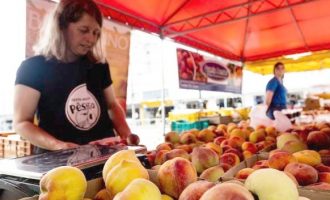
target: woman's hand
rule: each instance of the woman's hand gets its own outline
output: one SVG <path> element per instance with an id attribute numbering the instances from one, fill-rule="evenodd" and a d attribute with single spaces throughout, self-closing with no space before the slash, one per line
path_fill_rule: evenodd
<path id="1" fill-rule="evenodd" d="M 78 147 L 79 145 L 75 143 L 67 142 L 59 141 L 61 142 L 59 142 L 55 145 L 55 149 L 52 150 L 57 150 L 68 149 Z"/>
<path id="2" fill-rule="evenodd" d="M 114 145 L 120 143 L 121 140 L 119 136 L 115 137 L 111 137 L 105 138 L 98 140 L 90 142 L 89 144 L 98 145 L 102 145 L 107 146 Z"/>

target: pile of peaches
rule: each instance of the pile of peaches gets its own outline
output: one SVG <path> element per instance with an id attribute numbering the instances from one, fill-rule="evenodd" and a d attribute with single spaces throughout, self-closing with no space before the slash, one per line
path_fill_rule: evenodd
<path id="1" fill-rule="evenodd" d="M 227 125 L 221 124 L 217 126 L 210 126 L 206 129 L 200 131 L 195 129 L 184 132 L 180 134 L 174 132 L 170 132 L 165 135 L 164 142 L 158 145 L 155 150 L 148 152 L 147 156 L 154 169 L 157 169 L 165 162 L 176 157 L 181 157 L 190 161 L 198 173 L 199 178 L 210 181 L 215 182 L 229 169 L 237 165 L 242 161 L 251 157 L 255 154 L 272 150 L 268 155 L 267 153 L 268 158 L 257 162 L 252 166 L 242 169 L 236 174 L 236 178 L 241 179 L 246 179 L 253 172 L 258 169 L 265 168 L 272 168 L 286 172 L 298 185 L 303 186 L 309 185 L 311 188 L 330 189 L 330 124 L 324 123 L 297 126 L 286 132 L 279 132 L 273 127 L 258 126 L 254 129 L 246 123 L 237 124 L 231 123 Z"/>
<path id="2" fill-rule="evenodd" d="M 237 172 L 235 177 L 239 179 L 246 179 L 250 174 L 259 169 L 264 168 L 271 168 L 283 171 L 298 185 L 310 189 L 330 190 L 330 125 L 326 123 L 320 123 L 318 124 L 309 124 L 309 125 L 294 127 L 290 132 L 282 133 L 276 138 L 276 143 L 277 149 L 273 150 L 268 154 L 266 159 L 261 159 L 252 165 L 242 169 Z"/>
<path id="3" fill-rule="evenodd" d="M 232 123 L 226 125 L 222 124 L 217 126 L 211 126 L 201 131 L 194 129 L 179 134 L 175 132 L 170 132 L 165 135 L 165 141 L 157 146 L 155 150 L 148 152 L 147 156 L 152 166 L 156 168 L 165 162 L 176 157 L 181 157 L 189 160 L 196 169 L 198 173 L 203 179 L 210 180 L 217 180 L 230 168 L 237 165 L 245 159 L 249 158 L 258 152 L 273 147 L 275 147 L 277 132 L 273 127 L 260 127 L 256 129 L 245 125 L 239 125 Z"/>

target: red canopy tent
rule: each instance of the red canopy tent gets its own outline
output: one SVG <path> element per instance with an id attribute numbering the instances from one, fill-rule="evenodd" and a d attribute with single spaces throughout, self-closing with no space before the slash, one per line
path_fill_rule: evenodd
<path id="1" fill-rule="evenodd" d="M 156 33 L 163 37 L 171 38 L 175 41 L 181 43 L 227 58 L 242 61 L 252 61 L 308 51 L 314 51 L 330 49 L 330 0 L 160 0 L 94 0 L 99 6 L 105 16 L 117 21 L 145 31 Z"/>

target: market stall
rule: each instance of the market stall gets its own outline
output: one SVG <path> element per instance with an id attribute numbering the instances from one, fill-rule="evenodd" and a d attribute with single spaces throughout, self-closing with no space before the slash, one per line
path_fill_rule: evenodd
<path id="1" fill-rule="evenodd" d="M 167 133 L 156 149 L 149 149 L 147 153 L 142 146 L 130 146 L 128 141 L 121 141 L 116 145 L 91 146 L 7 160 L 0 160 L 6 164 L 0 165 L 1 181 L 0 189 L 13 194 L 23 188 L 29 192 L 17 197 L 37 195 L 40 188 L 40 195 L 73 195 L 75 199 L 80 200 L 84 198 L 161 200 L 162 199 L 189 199 L 198 194 L 201 200 L 209 200 L 234 196 L 244 196 L 244 199 L 270 200 L 273 196 L 288 200 L 297 200 L 300 196 L 320 200 L 330 199 L 330 165 L 329 161 L 330 151 L 330 125 L 326 123 L 311 123 L 294 126 L 288 129 L 260 124 L 252 127 L 248 120 L 240 120 L 233 123 L 200 123 L 200 117 L 210 117 L 208 113 L 198 112 L 185 115 L 190 123 L 194 126 Z M 269 0 L 211 1 L 203 2 L 195 0 L 163 1 L 122 1 L 95 0 L 107 18 L 150 32 L 157 33 L 163 38 L 171 38 L 176 41 L 227 58 L 244 62 L 253 61 L 294 53 L 330 49 L 330 26 L 328 26 L 330 1 L 324 0 L 291 0 L 283 1 Z M 99 182 L 86 183 L 95 177 Z M 7 200 L 14 197 L 4 193 Z M 301 178 L 305 174 L 311 175 L 307 178 Z M 147 164 L 140 161 L 142 156 Z M 300 169 L 306 167 L 307 173 Z M 68 166 L 63 172 L 62 166 Z M 66 190 L 75 192 L 66 194 Z M 67 177 L 59 176 L 66 173 Z M 139 157 L 136 153 L 143 153 Z M 263 180 L 266 176 L 268 181 Z"/>

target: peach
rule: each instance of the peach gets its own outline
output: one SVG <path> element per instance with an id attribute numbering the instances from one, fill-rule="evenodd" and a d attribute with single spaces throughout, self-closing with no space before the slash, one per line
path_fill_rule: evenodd
<path id="1" fill-rule="evenodd" d="M 140 139 L 138 135 L 131 133 L 133 134 L 128 135 L 127 139 L 125 140 L 127 140 L 127 144 L 130 145 L 139 145 L 140 141 Z"/>
<path id="2" fill-rule="evenodd" d="M 177 145 L 176 144 L 175 149 L 181 149 L 187 152 L 187 153 L 191 153 L 193 148 L 191 145 L 185 144 L 181 144 L 183 145 Z"/>
<path id="3" fill-rule="evenodd" d="M 265 138 L 266 136 L 264 131 L 256 130 L 257 131 L 253 131 L 249 136 L 249 141 L 253 143 L 255 143 L 265 140 Z"/>
<path id="4" fill-rule="evenodd" d="M 233 129 L 229 134 L 229 138 L 234 137 L 234 136 L 239 137 L 245 140 L 247 136 L 245 132 L 243 131 L 241 130 L 243 129 L 237 128 Z"/>
<path id="5" fill-rule="evenodd" d="M 229 143 L 229 139 L 225 139 L 221 142 L 220 147 L 223 148 L 225 146 L 230 146 Z"/>
<path id="6" fill-rule="evenodd" d="M 216 136 L 214 132 L 209 130 L 210 129 L 205 129 L 201 130 L 198 134 L 198 138 L 197 136 L 198 140 L 208 143 L 206 142 L 212 142 L 214 140 L 215 136 Z"/>
<path id="7" fill-rule="evenodd" d="M 167 152 L 164 153 L 164 161 L 166 161 L 172 159 L 176 157 L 180 157 L 184 158 L 188 160 L 190 159 L 190 156 L 185 150 L 181 149 L 174 149 L 172 150 L 171 150 Z"/>
<path id="8" fill-rule="evenodd" d="M 180 141 L 180 137 L 178 133 L 174 131 L 170 131 L 172 132 L 168 132 L 165 136 L 165 142 L 168 142 L 174 144 L 174 143 L 178 143 Z"/>
<path id="9" fill-rule="evenodd" d="M 276 138 L 271 136 L 266 136 L 265 139 L 265 141 L 269 141 L 275 144 L 276 142 Z"/>
<path id="10" fill-rule="evenodd" d="M 330 127 L 328 123 L 326 122 L 322 122 L 317 124 L 316 123 L 316 128 L 319 130 L 326 128 L 329 128 Z"/>
<path id="11" fill-rule="evenodd" d="M 237 136 L 234 136 L 229 139 L 228 140 L 228 145 L 234 148 L 241 149 L 242 144 L 246 141 L 242 138 Z"/>
<path id="12" fill-rule="evenodd" d="M 158 146 L 157 144 L 156 151 L 165 150 L 172 150 L 174 147 L 172 144 L 167 142 L 168 143 L 160 143 Z"/>
<path id="13" fill-rule="evenodd" d="M 250 191 L 257 195 L 258 199 L 263 200 L 276 200 L 280 199 L 287 200 L 297 200 L 299 196 L 297 187 L 291 179 L 282 171 L 277 170 L 275 169 L 269 168 L 267 169 L 260 169 L 255 171 L 251 174 L 248 177 L 245 181 L 245 187 Z"/>
<path id="14" fill-rule="evenodd" d="M 200 131 L 198 129 L 194 128 L 195 129 L 192 129 L 186 132 L 188 132 L 193 133 L 196 137 L 196 139 Z"/>
<path id="15" fill-rule="evenodd" d="M 327 166 L 321 163 L 322 164 L 315 165 L 314 168 L 319 172 L 330 172 L 330 166 Z"/>
<path id="16" fill-rule="evenodd" d="M 321 172 L 317 175 L 319 176 L 319 180 L 317 181 L 322 182 L 329 183 L 330 185 L 330 172 Z"/>
<path id="17" fill-rule="evenodd" d="M 239 170 L 235 176 L 237 179 L 241 179 L 245 180 L 251 173 L 255 171 L 255 169 L 251 168 L 244 168 L 240 170 Z"/>
<path id="18" fill-rule="evenodd" d="M 297 159 L 299 163 L 304 163 L 313 166 L 317 165 L 321 163 L 321 157 L 319 153 L 313 150 L 302 150 L 304 151 L 300 151 L 293 154 L 293 156 Z"/>
<path id="19" fill-rule="evenodd" d="M 200 178 L 204 180 L 210 181 L 211 182 L 215 182 L 219 181 L 220 177 L 223 176 L 224 172 L 223 168 L 219 165 L 217 165 L 212 167 L 211 167 L 203 171 L 199 177 Z"/>
<path id="20" fill-rule="evenodd" d="M 162 194 L 161 196 L 161 200 L 174 200 L 172 197 L 165 194 Z"/>
<path id="21" fill-rule="evenodd" d="M 122 160 L 119 164 L 115 165 L 107 174 L 106 179 L 104 180 L 106 188 L 106 189 L 110 191 L 111 195 L 115 195 L 124 190 L 133 180 L 138 178 L 149 179 L 149 175 L 147 170 L 143 167 L 141 163 L 139 162 L 128 160 Z"/>
<path id="22" fill-rule="evenodd" d="M 218 145 L 221 145 L 222 141 L 223 141 L 227 138 L 223 136 L 219 136 L 215 138 L 213 142 L 214 143 Z"/>
<path id="23" fill-rule="evenodd" d="M 219 199 L 232 200 L 236 200 L 234 199 L 241 200 L 254 200 L 254 198 L 252 194 L 243 186 L 239 184 L 233 183 L 221 183 L 211 188 L 204 193 L 200 199 L 201 200 L 215 200 Z"/>
<path id="24" fill-rule="evenodd" d="M 282 148 L 286 142 L 293 140 L 295 141 L 299 141 L 299 140 L 298 136 L 290 133 L 284 133 L 280 135 L 277 138 L 277 147 L 278 149 L 282 149 Z"/>
<path id="25" fill-rule="evenodd" d="M 104 165 L 102 172 L 102 176 L 104 181 L 105 181 L 109 171 L 113 170 L 111 169 L 113 168 L 121 162 L 121 161 L 126 160 L 134 161 L 141 164 L 139 160 L 136 155 L 134 150 L 122 150 L 117 152 L 108 158 L 108 159 Z"/>
<path id="26" fill-rule="evenodd" d="M 310 149 L 318 150 L 328 148 L 330 147 L 330 135 L 326 134 L 325 132 L 319 131 L 313 131 L 308 134 L 307 140 L 307 144 Z"/>
<path id="27" fill-rule="evenodd" d="M 222 146 L 221 147 L 223 152 L 224 152 L 229 149 L 234 148 L 228 145 L 224 145 Z"/>
<path id="28" fill-rule="evenodd" d="M 240 159 L 239 158 L 236 154 L 232 153 L 224 153 L 220 158 L 220 163 L 226 163 L 232 166 L 235 166 L 239 164 L 240 163 Z"/>
<path id="29" fill-rule="evenodd" d="M 106 189 L 105 188 L 101 190 L 97 192 L 98 193 L 94 196 L 93 200 L 112 200 L 113 198 L 113 197 L 110 192 Z"/>
<path id="30" fill-rule="evenodd" d="M 253 153 L 247 150 L 243 151 L 243 160 L 246 160 L 250 158 L 254 155 Z"/>
<path id="31" fill-rule="evenodd" d="M 219 124 L 216 129 L 217 130 L 221 130 L 226 131 L 227 129 L 227 125 L 223 124 Z"/>
<path id="32" fill-rule="evenodd" d="M 287 176 L 294 182 L 296 186 L 299 186 L 299 184 L 294 175 L 288 172 L 284 171 Z"/>
<path id="33" fill-rule="evenodd" d="M 221 149 L 220 145 L 218 145 L 212 142 L 210 142 L 204 145 L 206 146 L 204 147 L 212 149 L 214 151 L 219 155 L 223 154 L 222 153 L 222 147 Z"/>
<path id="34" fill-rule="evenodd" d="M 206 128 L 214 132 L 217 128 L 218 127 L 214 125 L 210 125 Z"/>
<path id="35" fill-rule="evenodd" d="M 136 178 L 121 192 L 117 194 L 116 195 L 113 200 L 126 200 L 130 199 L 139 200 L 145 200 L 149 199 L 156 200 L 161 200 L 161 193 L 157 186 L 152 182 L 148 180 L 140 178 Z"/>
<path id="36" fill-rule="evenodd" d="M 269 157 L 268 162 L 270 168 L 278 169 L 279 170 L 283 170 L 286 166 L 286 165 L 290 163 L 297 162 L 296 158 L 294 156 L 287 152 L 277 152 L 275 153 Z"/>
<path id="37" fill-rule="evenodd" d="M 224 172 L 228 171 L 232 166 L 227 163 L 220 163 L 219 165 L 223 168 Z"/>
<path id="38" fill-rule="evenodd" d="M 307 139 L 309 132 L 305 130 L 297 130 L 299 131 L 295 131 L 295 133 L 302 142 L 306 143 L 307 141 Z"/>
<path id="39" fill-rule="evenodd" d="M 330 166 L 330 149 L 322 149 L 324 150 L 320 150 L 319 153 L 321 157 L 322 163 L 328 166 Z"/>
<path id="40" fill-rule="evenodd" d="M 269 164 L 268 160 L 260 160 L 255 163 L 254 164 L 252 168 L 256 170 L 258 169 L 269 168 Z"/>
<path id="41" fill-rule="evenodd" d="M 157 152 L 155 156 L 154 163 L 156 165 L 160 165 L 165 162 L 165 153 L 169 152 L 169 150 L 161 150 L 157 151 Z"/>
<path id="42" fill-rule="evenodd" d="M 307 145 L 304 143 L 300 141 L 296 140 L 289 140 L 291 141 L 287 141 L 281 149 L 282 150 L 286 151 L 290 153 L 294 153 L 300 151 L 305 150 L 307 149 Z"/>
<path id="43" fill-rule="evenodd" d="M 213 131 L 215 133 L 216 137 L 223 136 L 227 135 L 226 131 L 224 130 L 217 129 Z"/>
<path id="44" fill-rule="evenodd" d="M 277 137 L 277 131 L 275 127 L 269 126 L 265 128 L 266 135 L 269 136 L 273 137 Z"/>
<path id="45" fill-rule="evenodd" d="M 202 195 L 209 189 L 213 187 L 215 185 L 214 183 L 202 180 L 201 180 L 190 184 L 190 185 L 186 187 L 180 195 L 178 200 L 199 200 Z"/>
<path id="46" fill-rule="evenodd" d="M 204 147 L 198 147 L 194 148 L 191 154 L 191 161 L 193 166 L 194 166 L 198 173 L 202 173 L 207 168 L 215 166 L 219 164 L 219 158 L 217 154 L 212 150 L 208 148 Z"/>
<path id="47" fill-rule="evenodd" d="M 326 127 L 328 128 L 324 128 L 320 129 L 321 131 L 325 133 L 329 136 L 330 136 L 330 127 Z"/>
<path id="48" fill-rule="evenodd" d="M 180 195 L 185 188 L 190 184 L 196 181 L 197 181 L 197 174 L 196 170 L 192 164 L 191 162 L 186 159 L 178 157 L 173 159 L 172 159 L 165 162 L 160 168 L 157 175 L 159 183 L 159 188 L 166 194 L 171 196 L 175 198 L 179 198 Z"/>
<path id="49" fill-rule="evenodd" d="M 155 164 L 156 151 L 154 150 L 152 151 L 148 151 L 146 154 L 147 159 L 150 165 L 152 166 L 156 165 Z"/>
<path id="50" fill-rule="evenodd" d="M 286 152 L 286 151 L 279 149 L 273 149 L 275 150 L 271 150 L 269 153 L 269 157 L 273 155 L 274 153 L 279 152 Z"/>
<path id="51" fill-rule="evenodd" d="M 301 163 L 289 163 L 284 169 L 284 171 L 289 173 L 293 175 L 296 179 L 299 185 L 304 186 L 311 184 L 316 183 L 318 179 L 318 172 L 314 168 L 309 165 Z"/>
<path id="52" fill-rule="evenodd" d="M 246 150 L 254 154 L 257 153 L 258 150 L 255 144 L 251 142 L 245 142 L 241 145 L 241 149 L 244 151 L 246 151 Z"/>
<path id="53" fill-rule="evenodd" d="M 195 143 L 197 140 L 197 138 L 195 134 L 191 132 L 184 132 L 186 133 L 182 133 L 180 136 L 180 143 L 185 144 Z"/>
<path id="54" fill-rule="evenodd" d="M 41 178 L 40 183 L 40 192 L 39 200 L 58 199 L 83 199 L 87 188 L 87 181 L 83 172 L 79 169 L 75 167 L 67 166 L 62 166 L 53 169 L 49 171 Z"/>
<path id="55" fill-rule="evenodd" d="M 233 123 L 229 123 L 227 126 L 227 133 L 229 133 L 236 128 L 237 128 L 237 124 Z"/>
<path id="56" fill-rule="evenodd" d="M 233 148 L 229 148 L 231 149 L 227 149 L 224 153 L 233 153 L 237 155 L 239 157 L 240 161 L 244 159 L 242 152 L 240 150 Z"/>

